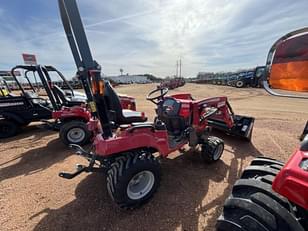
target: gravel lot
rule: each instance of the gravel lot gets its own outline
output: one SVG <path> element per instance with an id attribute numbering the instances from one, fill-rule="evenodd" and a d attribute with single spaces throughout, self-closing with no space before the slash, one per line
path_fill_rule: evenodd
<path id="1" fill-rule="evenodd" d="M 250 143 L 219 133 L 214 133 L 219 137 L 223 138 L 225 142 L 225 150 L 222 160 L 212 165 L 206 165 L 193 153 L 174 153 L 161 162 L 163 175 L 161 185 L 158 191 L 150 202 L 141 208 L 133 211 L 124 211 L 120 209 L 110 200 L 105 186 L 106 182 L 104 176 L 98 173 L 90 174 L 83 174 L 71 180 L 66 180 L 57 176 L 61 170 L 72 171 L 76 163 L 87 163 L 80 157 L 75 156 L 59 141 L 57 132 L 45 130 L 34 125 L 28 127 L 16 137 L 0 141 L 0 230 L 142 230 L 214 230 L 215 221 L 219 215 L 224 201 L 229 194 L 233 184 L 243 170 L 254 157 L 263 155 L 286 161 L 298 143 L 297 137 L 300 135 L 308 117 L 307 104 L 306 100 L 280 98 L 270 96 L 262 89 L 237 89 L 228 87 L 207 85 L 187 84 L 171 92 L 191 92 L 195 98 L 202 98 L 223 95 L 227 96 L 236 113 L 253 116 L 256 118 L 252 142 Z M 136 97 L 138 110 L 145 111 L 150 121 L 154 116 L 154 105 L 145 100 L 147 93 L 156 87 L 153 83 L 144 85 L 133 85 L 117 87 L 116 91 Z"/>

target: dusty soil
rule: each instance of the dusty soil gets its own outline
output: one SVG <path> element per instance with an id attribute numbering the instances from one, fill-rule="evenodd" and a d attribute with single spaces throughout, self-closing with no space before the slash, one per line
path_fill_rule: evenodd
<path id="1" fill-rule="evenodd" d="M 133 211 L 122 211 L 109 198 L 105 186 L 106 182 L 104 176 L 98 173 L 92 174 L 83 174 L 71 180 L 66 180 L 58 177 L 58 173 L 63 170 L 72 171 L 76 163 L 86 163 L 83 159 L 74 155 L 59 141 L 57 132 L 45 130 L 34 125 L 28 127 L 16 137 L 0 141 L 0 230 L 214 230 L 215 222 L 220 213 L 223 203 L 241 172 L 254 157 L 263 155 L 279 159 L 286 160 L 298 143 L 297 138 L 301 133 L 308 116 L 307 102 L 303 100 L 272 97 L 267 94 L 261 89 L 237 89 L 226 87 L 203 85 L 188 84 L 172 92 L 190 92 L 197 98 L 224 95 L 228 96 L 231 104 L 237 114 L 243 114 L 250 115 L 256 118 L 252 142 L 248 143 L 220 133 L 214 133 L 225 140 L 225 150 L 222 160 L 212 165 L 206 165 L 193 153 L 181 155 L 174 153 L 167 159 L 162 161 L 163 176 L 160 188 L 151 201 L 141 208 Z M 150 119 L 154 116 L 154 105 L 145 100 L 145 95 L 156 86 L 149 84 L 147 85 L 132 85 L 118 87 L 117 91 L 136 97 L 138 109 L 146 112 Z"/>

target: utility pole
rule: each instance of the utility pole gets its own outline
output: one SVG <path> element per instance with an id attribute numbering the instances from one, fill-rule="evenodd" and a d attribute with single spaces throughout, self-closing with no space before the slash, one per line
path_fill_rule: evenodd
<path id="1" fill-rule="evenodd" d="M 179 63 L 180 61 L 180 67 L 179 71 L 180 69 L 179 73 L 179 77 L 181 77 L 181 68 L 182 64 L 181 61 L 181 57 Z"/>
<path id="2" fill-rule="evenodd" d="M 179 76 L 178 75 L 178 59 L 176 62 L 176 76 L 175 77 Z"/>

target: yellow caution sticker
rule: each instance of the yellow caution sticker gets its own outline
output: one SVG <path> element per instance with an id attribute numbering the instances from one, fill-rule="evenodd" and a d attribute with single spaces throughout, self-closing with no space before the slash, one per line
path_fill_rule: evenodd
<path id="1" fill-rule="evenodd" d="M 90 102 L 89 103 L 90 109 L 92 112 L 96 112 L 97 111 L 96 106 L 96 104 L 92 101 Z"/>

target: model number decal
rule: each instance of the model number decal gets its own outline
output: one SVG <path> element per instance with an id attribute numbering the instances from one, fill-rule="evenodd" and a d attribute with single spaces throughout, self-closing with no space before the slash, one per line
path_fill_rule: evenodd
<path id="1" fill-rule="evenodd" d="M 226 105 L 224 101 L 223 102 L 219 102 L 217 105 L 218 108 L 222 107 Z"/>

